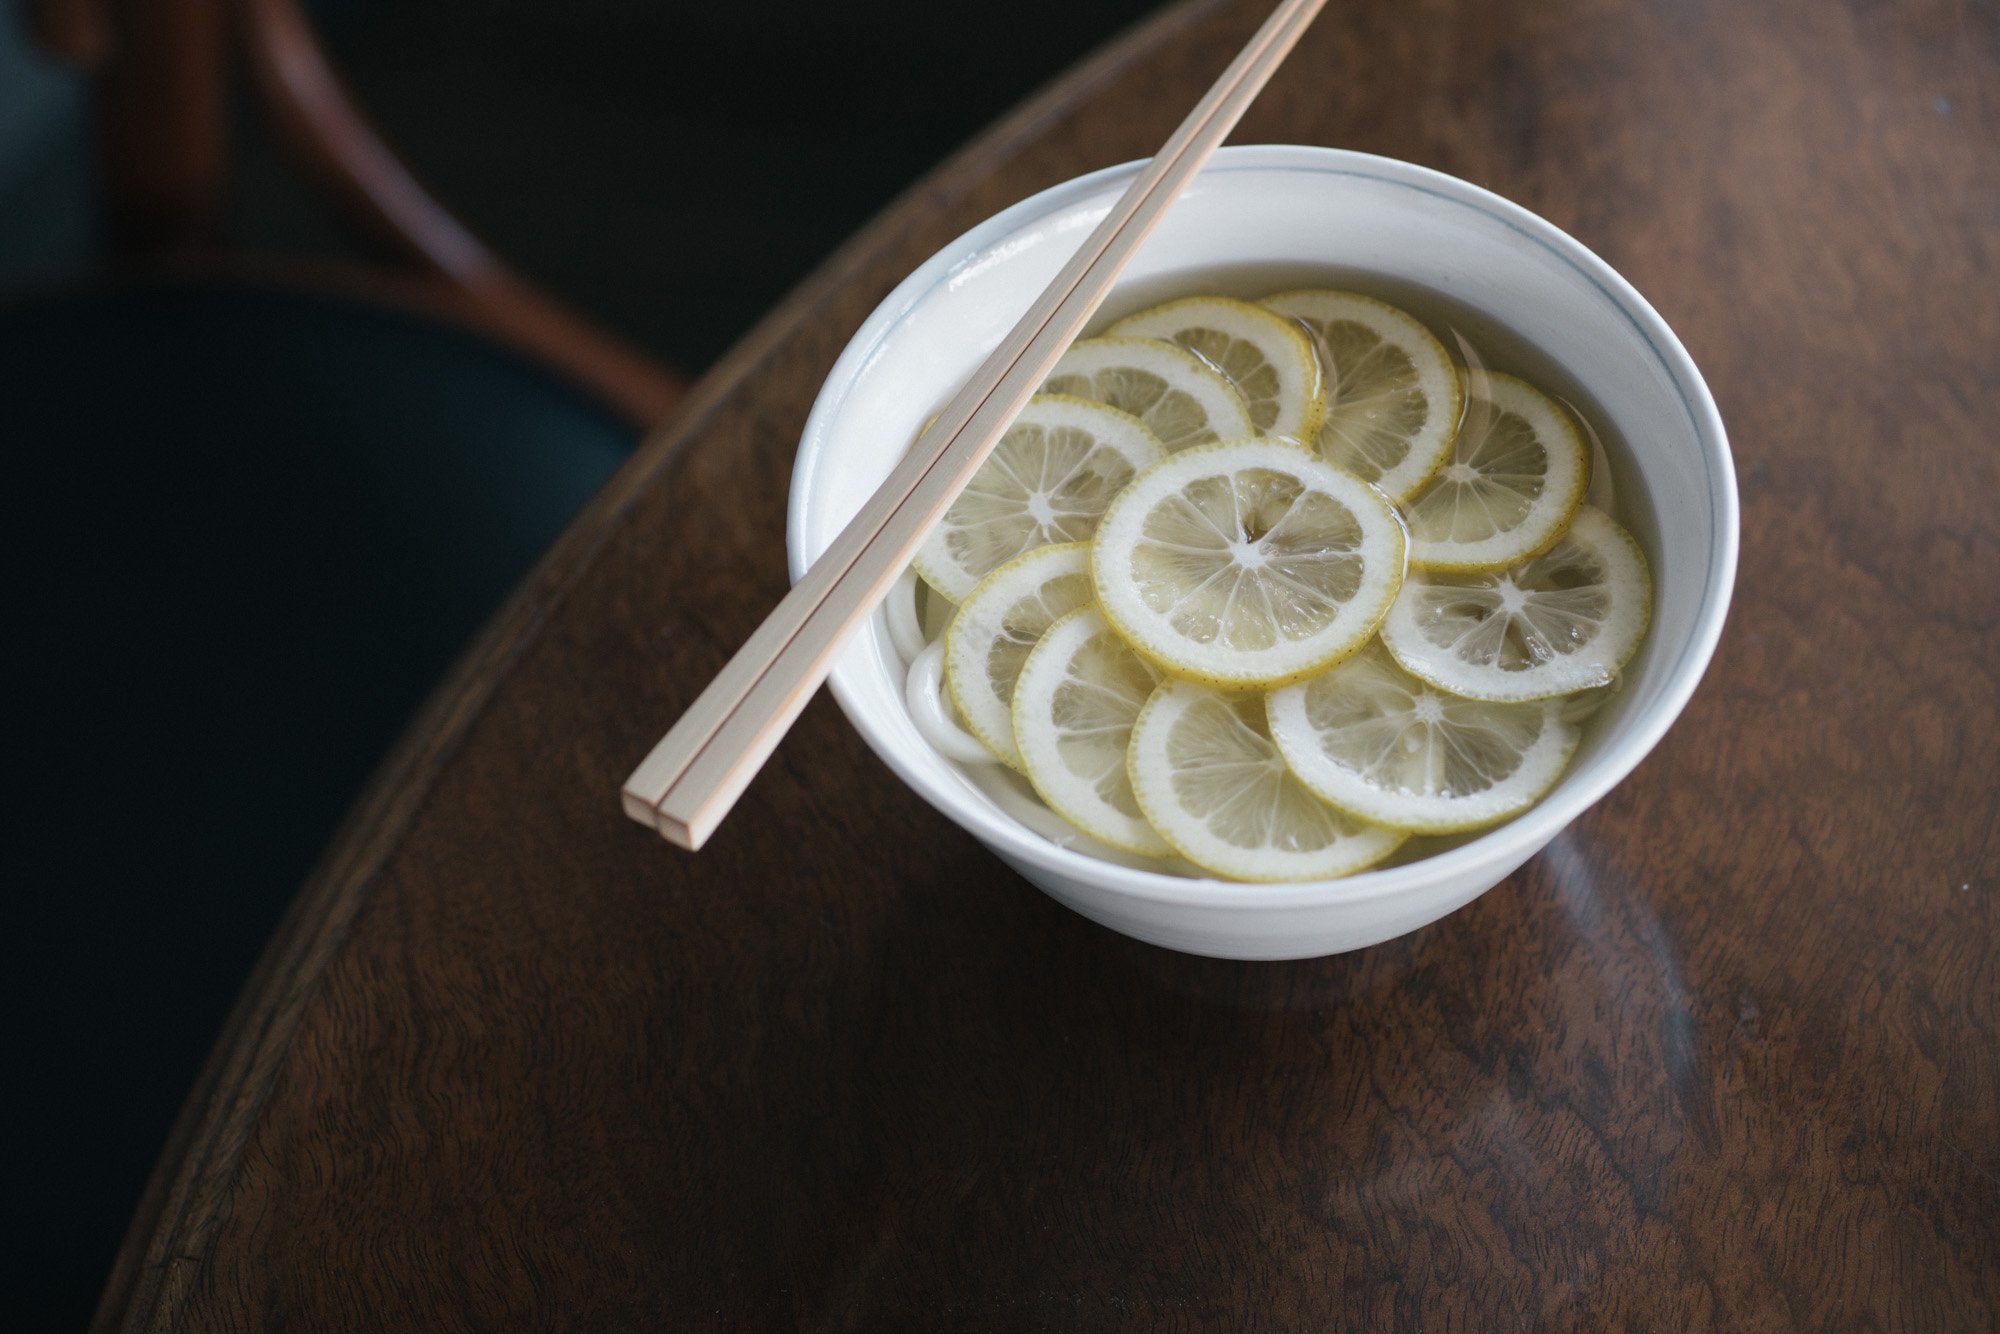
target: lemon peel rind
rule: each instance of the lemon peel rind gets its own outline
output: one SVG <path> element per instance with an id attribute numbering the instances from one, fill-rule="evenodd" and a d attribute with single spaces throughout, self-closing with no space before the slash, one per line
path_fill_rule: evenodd
<path id="1" fill-rule="evenodd" d="M 1158 437 L 1167 453 L 1195 445 L 1256 434 L 1249 411 L 1233 384 L 1208 363 L 1179 344 L 1157 338 L 1108 335 L 1074 342 L 1045 379 L 1042 394 L 1058 393 L 1070 397 L 1065 391 L 1052 391 L 1046 386 L 1070 377 L 1095 377 L 1109 371 L 1134 369 L 1161 377 L 1169 386 L 1189 395 L 1200 405 L 1208 424 L 1209 438 L 1183 441 Z M 1130 410 L 1088 394 L 1079 396 L 1125 412 Z"/>
<path id="2" fill-rule="evenodd" d="M 1094 607 L 1084 606 L 1065 614 L 1047 629 L 1024 664 L 1016 683 L 1013 708 L 1013 728 L 1022 760 L 1021 770 L 1049 808 L 1083 833 L 1107 845 L 1142 857 L 1170 857 L 1176 850 L 1143 816 L 1136 819 L 1106 802 L 1066 769 L 1057 750 L 1058 738 L 1053 728 L 1037 727 L 1036 719 L 1045 718 L 1058 688 L 1070 678 L 1067 666 L 1077 651 L 1101 634 L 1122 642 Z"/>
<path id="3" fill-rule="evenodd" d="M 1408 440 L 1404 459 L 1372 481 L 1395 503 L 1401 505 L 1425 486 L 1450 457 L 1465 401 L 1464 382 L 1448 350 L 1430 329 L 1404 309 L 1365 294 L 1325 288 L 1301 288 L 1272 293 L 1257 302 L 1285 317 L 1307 324 L 1316 340 L 1322 332 L 1313 326 L 1345 322 L 1359 324 L 1409 357 L 1428 407 L 1422 430 Z M 1328 438 L 1338 405 L 1334 400 L 1335 383 L 1323 382 L 1324 413 L 1314 441 L 1323 458 L 1342 467 Z"/>
<path id="4" fill-rule="evenodd" d="M 1612 617 L 1602 624 L 1586 649 L 1520 671 L 1463 662 L 1425 636 L 1416 619 L 1418 606 L 1432 585 L 1429 571 L 1412 570 L 1379 630 L 1382 644 L 1406 671 L 1435 688 L 1468 698 L 1498 702 L 1520 702 L 1564 696 L 1611 684 L 1637 651 L 1651 622 L 1652 592 L 1647 562 L 1635 539 L 1607 515 L 1591 507 L 1581 507 L 1555 545 L 1504 570 L 1483 573 L 1497 579 L 1549 556 L 1562 541 L 1582 541 L 1606 562 L 1612 584 L 1623 583 L 1633 594 L 1622 602 L 1614 600 Z M 1437 572 L 1453 579 L 1480 578 L 1480 574 Z"/>
<path id="5" fill-rule="evenodd" d="M 1092 431 L 1102 446 L 1112 449 L 1131 467 L 1135 476 L 1167 455 L 1149 428 L 1132 414 L 1099 402 L 1068 395 L 1034 395 L 1007 429 L 1009 433 L 1024 423 L 1048 430 L 1070 427 Z M 946 538 L 953 514 L 966 498 L 962 491 L 916 553 L 911 564 L 923 580 L 951 602 L 962 604 L 982 577 L 1007 562 L 1002 559 L 986 570 L 970 570 L 950 556 Z M 1005 433 L 966 489 L 972 491 L 1007 443 Z M 1035 541 L 1006 557 L 1011 560 L 1040 546 L 1060 543 Z"/>
<path id="6" fill-rule="evenodd" d="M 1165 750 L 1173 724 L 1205 696 L 1224 694 L 1196 683 L 1168 679 L 1154 693 L 1135 720 L 1128 762 L 1135 797 L 1150 823 L 1183 858 L 1204 870 L 1229 879 L 1253 883 L 1290 883 L 1340 879 L 1372 867 L 1391 855 L 1407 838 L 1406 832 L 1360 821 L 1329 806 L 1327 812 L 1351 826 L 1332 843 L 1304 855 L 1271 848 L 1247 849 L 1207 834 L 1198 817 L 1177 818 L 1181 814 L 1170 790 L 1174 771 Z M 1272 755 L 1282 764 L 1273 743 Z"/>
<path id="7" fill-rule="evenodd" d="M 1261 434 L 1313 447 L 1325 408 L 1318 361 L 1306 333 L 1281 316 L 1253 302 L 1217 295 L 1199 295 L 1173 299 L 1122 318 L 1105 331 L 1112 337 L 1148 337 L 1187 346 L 1183 336 L 1195 329 L 1210 329 L 1255 345 L 1278 376 L 1276 416 L 1268 426 L 1258 427 Z M 1261 402 L 1232 379 L 1247 404 Z M 1214 368 L 1230 380 L 1226 367 Z"/>
<path id="8" fill-rule="evenodd" d="M 1410 521 L 1410 567 L 1457 573 L 1476 573 L 1502 569 L 1534 557 L 1558 542 L 1584 500 L 1590 481 L 1590 447 L 1580 427 L 1567 409 L 1547 394 L 1515 376 L 1484 370 L 1474 376 L 1464 414 L 1468 423 L 1474 415 L 1473 401 L 1483 396 L 1499 411 L 1512 413 L 1530 422 L 1551 463 L 1540 494 L 1531 504 L 1527 515 L 1514 526 L 1473 543 L 1444 541 L 1423 536 L 1423 509 L 1433 489 L 1448 484 L 1449 467 L 1466 441 L 1462 428 L 1444 465 L 1401 506 Z"/>
<path id="9" fill-rule="evenodd" d="M 1090 544 L 1091 583 L 1107 620 L 1143 656 L 1168 675 L 1228 689 L 1269 688 L 1314 675 L 1358 650 L 1376 631 L 1396 600 L 1406 565 L 1406 540 L 1400 518 L 1377 489 L 1289 442 L 1267 437 L 1198 447 L 1173 454 L 1136 477 L 1107 509 Z M 1129 557 L 1149 510 L 1203 477 L 1251 469 L 1290 472 L 1297 480 L 1343 504 L 1360 526 L 1365 581 L 1331 621 L 1312 638 L 1244 652 L 1178 639 L 1163 615 L 1148 609 L 1138 595 Z"/>
<path id="10" fill-rule="evenodd" d="M 1460 699 L 1462 706 L 1541 710 L 1538 733 L 1503 784 L 1466 795 L 1408 793 L 1389 789 L 1327 753 L 1308 717 L 1308 695 L 1322 683 L 1337 689 L 1340 667 L 1331 673 L 1269 693 L 1265 702 L 1273 740 L 1297 779 L 1320 798 L 1358 818 L 1420 834 L 1453 834 L 1485 828 L 1521 813 L 1540 801 L 1559 781 L 1580 741 L 1581 729 L 1562 720 L 1562 699 L 1499 702 Z"/>
<path id="11" fill-rule="evenodd" d="M 986 688 L 985 659 L 1005 626 L 1004 615 L 1020 600 L 1047 587 L 1054 580 L 1073 574 L 1084 578 L 1083 598 L 1088 601 L 1088 543 L 1068 543 L 1032 548 L 988 574 L 959 607 L 943 634 L 945 689 L 969 732 L 997 759 L 1018 772 L 1023 763 L 1013 733 L 1010 707 Z"/>

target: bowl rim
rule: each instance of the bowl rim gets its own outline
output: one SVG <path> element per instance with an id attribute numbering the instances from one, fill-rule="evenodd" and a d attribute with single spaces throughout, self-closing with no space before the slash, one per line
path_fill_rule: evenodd
<path id="1" fill-rule="evenodd" d="M 840 707 L 876 755 L 921 798 L 996 850 L 1065 880 L 1085 882 L 1126 899 L 1168 906 L 1282 911 L 1393 898 L 1445 878 L 1470 877 L 1499 868 L 1497 879 L 1551 840 L 1637 767 L 1683 710 L 1716 650 L 1733 591 L 1740 543 L 1740 511 L 1733 462 L 1723 422 L 1706 383 L 1678 337 L 1631 283 L 1587 247 L 1548 221 L 1498 194 L 1432 168 L 1358 151 L 1306 145 L 1262 144 L 1221 147 L 1191 189 L 1217 174 L 1253 171 L 1349 176 L 1406 188 L 1465 205 L 1508 226 L 1576 271 L 1624 315 L 1666 370 L 1698 440 L 1715 533 L 1689 636 L 1664 672 L 1656 700 L 1595 756 L 1588 782 L 1560 784 L 1533 808 L 1460 845 L 1415 861 L 1333 880 L 1251 883 L 1187 877 L 1119 865 L 1048 841 L 976 798 L 970 787 L 942 790 L 902 757 L 900 746 L 876 730 L 861 703 L 850 696 L 841 668 L 851 648 L 836 661 L 828 682 Z M 831 368 L 807 418 L 793 472 L 787 515 L 787 563 L 793 583 L 811 563 L 804 536 L 821 446 L 844 401 L 888 334 L 918 305 L 1016 231 L 1102 195 L 1105 207 L 1146 163 L 1134 160 L 1057 183 L 985 219 L 939 249 L 894 288 L 860 325 Z"/>

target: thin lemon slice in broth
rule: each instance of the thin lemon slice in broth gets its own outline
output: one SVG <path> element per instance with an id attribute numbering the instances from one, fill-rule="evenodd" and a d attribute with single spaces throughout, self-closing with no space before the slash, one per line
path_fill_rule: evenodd
<path id="1" fill-rule="evenodd" d="M 1273 440 L 1249 440 L 1183 450 L 1140 475 L 1107 511 L 1091 547 L 1092 584 L 1106 617 L 1135 647 L 1172 674 L 1233 687 L 1281 684 L 1313 673 L 1354 651 L 1373 633 L 1401 586 L 1405 557 L 1403 529 L 1379 491 L 1294 446 Z"/>
<path id="2" fill-rule="evenodd" d="M 1083 607 L 1052 624 L 1025 661 L 1013 695 L 1013 728 L 1028 777 L 1047 804 L 1079 829 L 1104 843 L 1146 856 L 1164 857 L 1174 850 L 1149 824 L 1134 797 L 1126 761 L 1134 721 L 1157 685 L 1160 675 L 1124 642 L 1093 607 Z"/>
<path id="3" fill-rule="evenodd" d="M 1195 445 L 1254 435 L 1255 427 L 1240 394 L 1220 373 L 1180 345 L 1149 338 L 1104 337 L 1079 341 L 1067 350 L 1042 387 L 1042 393 L 1059 393 L 1101 402 L 1142 419 L 1169 452 Z"/>
<path id="4" fill-rule="evenodd" d="M 1364 295 L 1327 289 L 1303 289 L 1268 295 L 1259 303 L 1307 329 L 1320 361 L 1326 411 L 1315 442 L 1324 459 L 1381 488 L 1392 500 L 1401 504 L 1425 484 L 1449 456 L 1464 407 L 1464 391 L 1458 369 L 1443 344 L 1420 322 L 1397 307 Z"/>
<path id="5" fill-rule="evenodd" d="M 1504 570 L 1475 573 L 1412 571 L 1381 628 L 1382 642 L 1407 671 L 1441 689 L 1471 698 L 1498 700 L 1541 699 L 1612 684 L 1639 644 L 1651 615 L 1651 585 L 1644 556 L 1632 537 L 1601 511 L 1584 506 L 1550 549 Z"/>
<path id="6" fill-rule="evenodd" d="M 1410 528 L 1410 563 L 1435 569 L 1492 570 L 1516 563 L 1547 547 L 1560 535 L 1584 499 L 1590 476 L 1590 446 L 1568 411 L 1544 393 L 1514 376 L 1481 370 L 1470 375 L 1466 409 L 1447 461 L 1403 508 Z"/>
<path id="7" fill-rule="evenodd" d="M 1467 699 L 1436 689 L 1402 669 L 1379 644 L 1374 643 L 1320 676 L 1270 693 L 1266 705 L 1272 736 L 1295 776 L 1320 797 L 1364 819 L 1421 833 L 1444 833 L 1483 827 L 1521 812 L 1545 794 L 1561 774 L 1577 744 L 1579 729 L 1566 719 L 1562 701 L 1498 702 Z"/>
<path id="8" fill-rule="evenodd" d="M 1322 801 L 1291 773 L 1271 737 L 1261 695 L 1218 691 L 1192 682 L 1167 681 L 1150 698 L 1135 724 L 1128 761 L 1134 794 L 1149 823 L 1189 861 L 1222 876 L 1247 881 L 1315 880 L 1345 876 L 1382 860 L 1404 840 L 1404 833 L 1362 821 Z"/>
<path id="9" fill-rule="evenodd" d="M 1017 677 L 1038 640 L 1060 617 L 1091 602 L 1087 543 L 1068 543 L 1033 549 L 994 571 L 977 585 L 951 621 L 944 635 L 944 678 L 951 697 L 968 729 L 994 757 L 1014 768 L 1022 769 L 1022 758 L 1015 740 L 1011 708 Z"/>
<path id="10" fill-rule="evenodd" d="M 963 603 L 981 579 L 1012 559 L 1036 547 L 1089 539 L 1110 502 L 1138 472 L 1160 459 L 1165 451 L 1139 419 L 1105 405 L 1058 395 L 1037 395 L 1026 405 L 920 549 L 913 564 L 923 579 L 952 601 Z"/>
<path id="11" fill-rule="evenodd" d="M 1279 437 L 1309 447 L 1316 437 L 1323 409 L 1318 363 L 1309 340 L 1296 324 L 1258 305 L 1228 297 L 1200 296 L 1171 301 L 1124 318 L 1110 328 L 1112 336 L 1158 338 L 1187 348 L 1227 379 L 1241 394 L 1259 434 Z"/>

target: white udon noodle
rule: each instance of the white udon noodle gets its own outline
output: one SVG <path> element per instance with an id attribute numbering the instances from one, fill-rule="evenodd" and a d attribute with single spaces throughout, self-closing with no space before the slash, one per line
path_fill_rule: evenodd
<path id="1" fill-rule="evenodd" d="M 890 643 L 905 666 L 904 696 L 913 723 L 920 735 L 1002 813 L 1052 844 L 1120 865 L 1179 875 L 1206 875 L 1180 860 L 1142 857 L 1105 844 L 1081 832 L 1045 805 L 1024 778 L 994 757 L 958 720 L 957 711 L 943 683 L 943 623 L 926 630 L 918 603 L 925 591 L 914 571 L 905 570 L 889 594 L 882 608 Z"/>

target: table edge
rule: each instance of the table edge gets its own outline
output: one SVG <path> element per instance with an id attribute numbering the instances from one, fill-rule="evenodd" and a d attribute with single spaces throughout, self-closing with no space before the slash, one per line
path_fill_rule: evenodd
<path id="1" fill-rule="evenodd" d="M 177 1327 L 196 1275 L 223 1220 L 242 1156 L 295 1033 L 365 901 L 373 877 L 423 804 L 441 772 L 525 648 L 645 493 L 769 356 L 877 251 L 894 243 L 915 216 L 970 188 L 1105 84 L 1229 0 L 1179 0 L 1116 36 L 1016 107 L 907 188 L 805 278 L 698 380 L 676 413 L 653 432 L 558 537 L 429 696 L 358 798 L 282 918 L 235 1003 L 162 1148 L 107 1280 L 90 1329 L 116 1330 Z"/>

